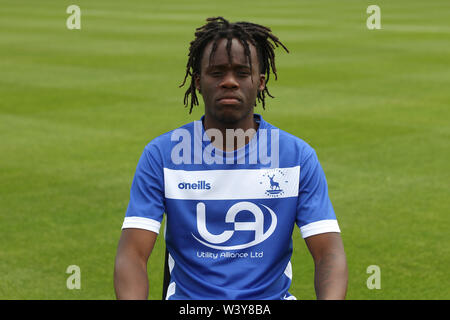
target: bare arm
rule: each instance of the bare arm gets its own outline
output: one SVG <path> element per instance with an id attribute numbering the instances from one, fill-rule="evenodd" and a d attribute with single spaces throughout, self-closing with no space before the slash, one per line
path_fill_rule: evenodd
<path id="1" fill-rule="evenodd" d="M 146 230 L 129 228 L 131 229 L 124 229 L 120 238 L 115 261 L 114 278 L 114 286 L 117 299 L 131 299 L 133 300 L 148 299 L 148 287 L 147 264 L 148 259 L 153 249 L 157 237 L 156 233 Z"/>
<path id="2" fill-rule="evenodd" d="M 348 279 L 348 274 L 346 258 L 341 237 L 339 233 L 330 232 L 312 236 L 305 239 L 306 243 L 315 263 L 315 275 L 314 282 L 317 299 L 329 299 L 336 300 L 345 299 Z"/>

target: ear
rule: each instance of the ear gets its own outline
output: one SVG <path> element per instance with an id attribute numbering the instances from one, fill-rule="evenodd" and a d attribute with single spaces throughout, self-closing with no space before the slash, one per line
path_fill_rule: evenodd
<path id="1" fill-rule="evenodd" d="M 265 88 L 265 74 L 260 74 L 259 77 L 259 85 L 258 89 L 259 91 L 263 91 Z"/>
<path id="2" fill-rule="evenodd" d="M 199 92 L 200 94 L 201 92 L 200 79 L 200 75 L 196 73 L 193 75 L 194 79 L 194 83 L 196 88 Z"/>

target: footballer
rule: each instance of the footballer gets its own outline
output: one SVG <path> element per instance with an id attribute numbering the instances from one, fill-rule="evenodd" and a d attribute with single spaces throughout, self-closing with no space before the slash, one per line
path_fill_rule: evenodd
<path id="1" fill-rule="evenodd" d="M 314 283 L 317 299 L 345 299 L 348 276 L 346 258 L 338 224 L 328 193 L 326 179 L 315 150 L 302 140 L 270 124 L 253 111 L 258 102 L 265 108 L 267 97 L 271 97 L 267 85 L 272 74 L 276 80 L 275 49 L 279 47 L 288 50 L 268 27 L 249 22 L 230 22 L 222 17 L 207 18 L 206 24 L 196 29 L 194 40 L 190 43 L 188 59 L 183 85 L 188 85 L 183 102 L 191 110 L 199 104 L 198 93 L 204 102 L 204 114 L 201 118 L 153 139 L 144 149 L 137 166 L 131 188 L 130 199 L 123 223 L 115 263 L 114 282 L 117 299 L 147 299 L 149 290 L 147 263 L 159 232 L 163 233 L 168 254 L 169 279 L 165 299 L 288 300 L 296 299 L 289 291 L 293 276 L 291 261 L 293 250 L 292 233 L 299 229 L 310 252 L 315 265 Z M 166 217 L 165 230 L 160 230 L 164 213 Z"/>

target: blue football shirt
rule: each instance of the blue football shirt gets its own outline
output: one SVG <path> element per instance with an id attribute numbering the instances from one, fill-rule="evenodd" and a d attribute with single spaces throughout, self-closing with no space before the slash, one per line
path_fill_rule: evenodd
<path id="1" fill-rule="evenodd" d="M 137 166 L 130 193 L 130 199 L 122 228 L 139 228 L 159 233 L 164 213 L 166 214 L 165 239 L 169 255 L 170 282 L 166 299 L 294 299 L 288 292 L 292 278 L 292 267 L 290 261 L 293 249 L 292 234 L 295 224 L 299 227 L 303 238 L 322 233 L 340 231 L 328 193 L 326 179 L 315 152 L 306 142 L 268 123 L 260 115 L 254 114 L 255 119 L 259 124 L 258 130 L 247 145 L 233 152 L 224 152 L 211 146 L 210 134 L 206 134 L 201 121 L 195 121 L 157 137 L 146 146 Z"/>

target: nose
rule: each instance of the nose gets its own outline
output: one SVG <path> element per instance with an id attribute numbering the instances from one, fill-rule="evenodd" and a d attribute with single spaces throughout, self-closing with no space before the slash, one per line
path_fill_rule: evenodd
<path id="1" fill-rule="evenodd" d="M 239 87 L 239 84 L 236 79 L 233 73 L 234 72 L 227 72 L 222 81 L 220 84 L 220 87 L 226 89 L 235 89 Z"/>

